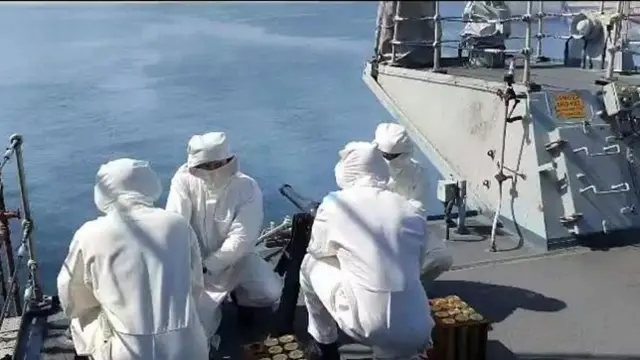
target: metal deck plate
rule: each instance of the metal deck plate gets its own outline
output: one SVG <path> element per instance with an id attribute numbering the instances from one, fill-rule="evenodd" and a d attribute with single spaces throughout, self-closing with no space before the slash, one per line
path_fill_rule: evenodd
<path id="1" fill-rule="evenodd" d="M 632 246 L 608 251 L 580 251 L 467 269 L 455 270 L 443 275 L 436 283 L 432 292 L 437 295 L 456 293 L 487 316 L 497 322 L 490 336 L 489 359 L 509 360 L 514 359 L 636 359 L 640 359 L 640 345 L 637 334 L 640 325 L 640 312 L 637 307 L 640 296 L 640 248 Z"/>
<path id="2" fill-rule="evenodd" d="M 520 241 L 519 237 L 510 233 L 505 229 L 497 229 L 496 236 L 496 244 L 498 251 L 494 253 L 489 252 L 492 220 L 482 216 L 477 216 L 472 218 L 467 218 L 466 223 L 469 233 L 465 235 L 458 234 L 455 229 L 450 229 L 450 239 L 445 243 L 454 256 L 454 268 L 464 268 L 477 265 L 499 261 L 505 261 L 516 258 L 536 256 L 542 252 L 528 246 L 524 243 Z M 445 234 L 446 230 L 444 221 L 434 221 L 429 223 L 430 236 L 445 239 Z"/>
<path id="3" fill-rule="evenodd" d="M 583 131 L 582 126 L 562 127 L 558 129 L 560 137 L 569 143 L 563 151 L 565 155 L 569 189 L 576 212 L 584 215 L 576 225 L 582 233 L 592 233 L 603 231 L 605 227 L 609 230 L 626 229 L 638 225 L 638 216 L 632 212 L 624 213 L 622 209 L 638 206 L 636 198 L 633 194 L 637 194 L 626 161 L 627 145 L 620 141 L 607 142 L 605 138 L 610 134 L 609 125 L 592 125 L 587 134 Z"/>
<path id="4" fill-rule="evenodd" d="M 0 357 L 12 354 L 14 350 L 16 343 L 16 338 L 20 324 L 21 317 L 12 317 L 4 320 L 2 327 L 0 331 Z"/>

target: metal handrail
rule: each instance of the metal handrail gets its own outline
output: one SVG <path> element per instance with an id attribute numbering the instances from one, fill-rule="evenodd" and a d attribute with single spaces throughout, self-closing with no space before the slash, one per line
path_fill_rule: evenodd
<path id="1" fill-rule="evenodd" d="M 526 14 L 516 15 L 503 19 L 478 20 L 470 19 L 466 19 L 461 16 L 456 16 L 440 17 L 440 20 L 450 22 L 473 23 L 501 23 L 499 24 L 522 21 L 522 17 Z M 580 13 L 540 13 L 532 14 L 531 18 L 553 18 L 572 17 L 577 15 Z M 395 16 L 393 20 L 396 21 L 430 21 L 436 20 L 436 15 L 432 16 L 427 16 L 416 18 L 412 18 Z M 629 14 L 628 17 L 640 17 L 640 14 Z"/>
<path id="2" fill-rule="evenodd" d="M 15 153 L 16 149 L 20 144 L 20 143 L 18 139 L 14 139 L 12 138 L 8 147 L 0 160 L 0 174 L 4 167 L 11 159 Z"/>
<path id="3" fill-rule="evenodd" d="M 530 80 L 530 74 L 531 52 L 531 40 L 532 34 L 531 21 L 532 5 L 533 5 L 532 1 L 527 1 L 526 9 L 526 13 L 523 17 L 523 21 L 524 21 L 526 25 L 525 38 L 525 44 L 522 50 L 524 57 L 524 65 L 522 83 L 528 84 Z"/>
<path id="4" fill-rule="evenodd" d="M 393 20 L 394 33 L 391 42 L 391 62 L 396 63 L 396 45 L 432 47 L 434 49 L 433 70 L 438 71 L 440 66 L 442 44 L 454 42 L 459 42 L 459 40 L 443 40 L 441 32 L 442 21 L 469 23 L 508 23 L 516 21 L 524 22 L 526 26 L 525 37 L 510 37 L 510 39 L 523 39 L 525 43 L 524 47 L 518 50 L 508 49 L 477 49 L 482 52 L 501 53 L 519 55 L 524 59 L 524 66 L 522 78 L 523 83 L 529 83 L 530 77 L 532 47 L 531 40 L 535 37 L 537 41 L 535 52 L 536 58 L 542 58 L 543 40 L 549 38 L 569 40 L 569 35 L 543 34 L 543 20 L 551 18 L 571 18 L 581 13 L 544 13 L 544 1 L 538 0 L 539 7 L 537 13 L 533 15 L 533 1 L 527 0 L 525 14 L 511 16 L 505 19 L 484 20 L 468 19 L 461 16 L 450 16 L 446 17 L 440 16 L 440 1 L 435 1 L 434 15 L 412 18 L 399 16 L 401 1 L 396 2 Z M 624 12 L 623 1 L 618 1 L 615 16 L 612 17 L 613 27 L 611 42 L 614 46 L 609 46 L 607 50 L 610 54 L 610 60 L 607 67 L 606 77 L 611 78 L 613 74 L 613 67 L 615 55 L 620 52 L 636 52 L 628 49 L 628 41 L 623 42 L 622 46 L 618 45 L 621 34 L 621 21 L 633 18 L 640 18 L 640 14 L 636 13 Z M 434 30 L 435 36 L 434 41 L 397 41 L 398 24 L 407 21 L 434 21 Z M 531 26 L 533 20 L 537 20 L 537 34 L 533 34 Z M 600 2 L 600 12 L 604 14 L 604 1 Z"/>
<path id="5" fill-rule="evenodd" d="M 435 4 L 434 28 L 435 38 L 433 46 L 434 46 L 434 50 L 433 69 L 437 71 L 440 67 L 441 49 L 442 39 L 441 30 L 440 7 L 440 1 L 436 1 Z"/>
<path id="6" fill-rule="evenodd" d="M 536 58 L 542 58 L 542 54 L 543 36 L 542 38 L 543 30 L 543 26 L 544 10 L 543 12 L 544 6 L 544 1 L 540 0 L 539 3 L 537 16 L 537 32 L 536 37 L 537 41 L 536 48 Z"/>
<path id="7" fill-rule="evenodd" d="M 8 293 L 4 300 L 0 314 L 0 328 L 8 315 L 12 297 L 15 302 L 16 312 L 19 316 L 32 306 L 43 302 L 44 298 L 41 285 L 33 240 L 33 222 L 30 209 L 23 158 L 23 139 L 21 135 L 13 134 L 10 139 L 10 144 L 0 162 L 0 171 L 14 156 L 15 156 L 18 179 L 18 183 L 20 199 L 20 207 L 22 215 L 13 216 L 13 218 L 22 218 L 22 235 L 20 245 L 17 254 L 17 265 L 11 270 L 13 261 L 12 256 L 11 241 L 6 242 L 7 257 L 10 263 L 11 276 Z M 26 259 L 28 274 L 28 284 L 24 296 L 25 307 L 20 306 L 18 286 L 18 274 Z M 3 200 L 2 209 L 4 212 L 4 194 L 0 194 Z M 0 185 L 2 181 L 2 172 L 0 172 Z M 0 192 L 4 188 L 0 186 Z M 5 222 L 9 217 L 5 216 Z M 6 281 L 3 277 L 2 281 Z"/>
<path id="8" fill-rule="evenodd" d="M 621 17 L 619 16 L 614 19 L 613 28 L 613 33 L 612 46 L 607 47 L 607 51 L 609 52 L 610 56 L 607 65 L 606 75 L 606 79 L 611 79 L 613 75 L 614 60 L 618 49 L 617 48 L 618 41 L 620 37 L 621 26 Z M 616 10 L 617 14 L 621 14 L 623 9 L 623 1 L 618 1 Z"/>
<path id="9" fill-rule="evenodd" d="M 24 233 L 22 245 L 25 245 L 28 253 L 29 282 L 34 300 L 38 302 L 42 300 L 43 296 L 39 274 L 37 270 L 38 264 L 36 260 L 35 249 L 33 245 L 33 220 L 31 216 L 30 204 L 28 198 L 28 190 L 26 184 L 26 179 L 23 160 L 22 146 L 16 147 L 16 162 L 18 173 L 18 182 L 20 193 L 21 206 L 23 213 L 23 220 L 22 224 Z M 22 143 L 22 135 L 13 135 L 11 139 L 18 139 L 21 146 Z"/>
<path id="10" fill-rule="evenodd" d="M 391 57 L 392 59 L 392 63 L 395 63 L 396 59 L 396 48 L 394 44 L 397 40 L 396 35 L 397 37 L 399 21 L 396 21 L 394 18 L 393 24 L 394 30 L 392 42 L 391 47 L 392 47 L 391 51 L 392 51 Z M 396 3 L 395 12 L 396 16 L 399 12 L 401 3 L 402 2 L 398 1 Z"/>

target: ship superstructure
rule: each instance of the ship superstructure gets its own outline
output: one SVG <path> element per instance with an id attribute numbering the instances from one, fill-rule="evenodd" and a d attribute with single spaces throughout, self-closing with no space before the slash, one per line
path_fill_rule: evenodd
<path id="1" fill-rule="evenodd" d="M 544 251 L 575 244 L 579 239 L 637 229 L 640 225 L 637 164 L 634 154 L 638 153 L 636 109 L 640 80 L 631 48 L 634 43 L 625 30 L 636 16 L 625 1 L 618 1 L 615 9 L 605 8 L 572 13 L 545 13 L 543 1 L 527 1 L 525 14 L 514 14 L 504 2 L 468 2 L 462 15 L 450 16 L 440 13 L 440 1 L 406 2 L 380 2 L 375 56 L 366 66 L 364 77 L 366 83 L 394 117 L 408 129 L 417 144 L 445 179 L 441 186 L 446 188 L 464 182 L 468 203 L 485 215 L 499 214 L 497 223 L 521 234 L 526 242 Z M 459 35 L 446 30 L 450 24 L 465 24 Z M 551 52 L 560 53 L 560 59 L 546 54 L 547 46 Z M 454 192 L 441 191 L 440 201 L 450 201 L 443 194 Z M 568 33 L 554 33 L 558 28 L 566 29 Z"/>

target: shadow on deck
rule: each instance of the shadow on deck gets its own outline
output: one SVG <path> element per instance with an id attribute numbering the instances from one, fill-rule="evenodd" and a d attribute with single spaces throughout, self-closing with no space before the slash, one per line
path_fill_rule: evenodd
<path id="1" fill-rule="evenodd" d="M 539 312 L 557 312 L 566 308 L 567 304 L 560 300 L 547 297 L 542 294 L 521 288 L 468 281 L 444 280 L 446 281 L 436 281 L 430 293 L 430 297 L 444 297 L 453 294 L 457 295 L 463 299 L 479 312 L 492 321 L 499 324 L 517 310 L 520 309 Z"/>
<path id="2" fill-rule="evenodd" d="M 500 323 L 518 309 L 540 312 L 557 312 L 566 308 L 566 304 L 561 300 L 550 298 L 538 293 L 517 287 L 504 286 L 465 281 L 436 281 L 430 292 L 431 296 L 436 297 L 457 294 L 484 315 L 495 322 Z M 266 337 L 266 332 L 260 331 L 256 328 L 249 330 L 241 328 L 237 325 L 237 317 L 235 307 L 230 304 L 225 304 L 225 315 L 221 329 L 223 340 L 221 347 L 221 356 L 228 356 L 232 359 L 240 358 L 239 350 L 242 345 L 250 342 L 262 340 Z M 365 347 L 357 344 L 342 332 L 340 339 L 344 359 L 371 359 L 371 352 Z M 294 328 L 299 339 L 305 341 L 309 338 L 306 332 L 307 318 L 306 309 L 302 306 L 298 306 Z M 491 345 L 488 349 L 488 359 L 507 360 L 519 358 L 498 342 L 491 341 L 501 346 Z M 267 322 L 266 317 L 263 322 Z"/>

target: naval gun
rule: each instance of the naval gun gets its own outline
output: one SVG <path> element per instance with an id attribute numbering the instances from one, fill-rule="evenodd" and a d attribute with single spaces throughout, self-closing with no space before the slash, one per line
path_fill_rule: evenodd
<path id="1" fill-rule="evenodd" d="M 625 30 L 638 14 L 629 8 L 629 2 L 620 1 L 615 8 L 552 13 L 544 10 L 545 1 L 527 1 L 521 14 L 506 10 L 509 2 L 467 2 L 467 11 L 458 16 L 445 16 L 441 11 L 441 1 L 400 2 L 380 2 L 373 58 L 365 66 L 363 79 L 382 104 L 405 127 L 417 146 L 428 158 L 444 179 L 439 188 L 450 189 L 463 180 L 466 184 L 467 206 L 492 220 L 492 241 L 486 243 L 490 250 L 499 252 L 512 244 L 496 244 L 496 228 L 502 227 L 531 248 L 544 252 L 581 244 L 615 245 L 635 241 L 640 228 L 638 170 L 634 156 L 638 149 L 638 90 L 640 77 L 633 58 L 631 31 Z M 497 25 L 484 27 L 489 33 L 467 31 L 457 38 L 443 38 L 462 23 L 466 25 L 480 23 Z M 516 93 L 517 107 L 506 106 L 505 93 Z M 450 194 L 456 191 L 440 191 L 438 198 L 451 204 Z M 455 107 L 447 99 L 456 99 Z M 482 7 L 483 13 L 473 12 Z"/>
<path id="2" fill-rule="evenodd" d="M 291 185 L 285 183 L 279 190 L 280 194 L 296 207 L 299 212 L 293 215 L 290 225 L 290 231 L 287 242 L 280 251 L 281 255 L 274 268 L 275 272 L 284 278 L 284 282 L 280 302 L 275 314 L 275 321 L 270 335 L 277 336 L 294 333 L 294 323 L 300 288 L 299 277 L 300 269 L 310 240 L 312 227 L 316 211 L 320 203 L 304 197 L 297 193 Z"/>
<path id="3" fill-rule="evenodd" d="M 319 202 L 309 199 L 299 194 L 294 190 L 292 186 L 288 184 L 284 184 L 284 185 L 280 187 L 279 192 L 283 196 L 291 203 L 300 211 L 311 215 L 315 215 L 315 213 L 320 204 Z"/>
<path id="4" fill-rule="evenodd" d="M 317 208 L 320 204 L 301 195 L 289 184 L 285 184 L 279 188 L 280 194 L 292 204 L 298 211 L 292 217 L 286 216 L 279 226 L 272 222 L 269 227 L 263 230 L 257 241 L 257 245 L 264 245 L 260 252 L 263 253 L 263 258 L 274 265 L 273 271 L 283 278 L 283 286 L 279 304 L 275 312 L 274 321 L 269 324 L 269 335 L 277 337 L 295 333 L 294 329 L 295 315 L 300 292 L 299 275 L 303 259 L 306 254 L 311 235 L 311 231 Z M 230 292 L 230 300 L 237 305 L 237 299 L 234 292 Z"/>

